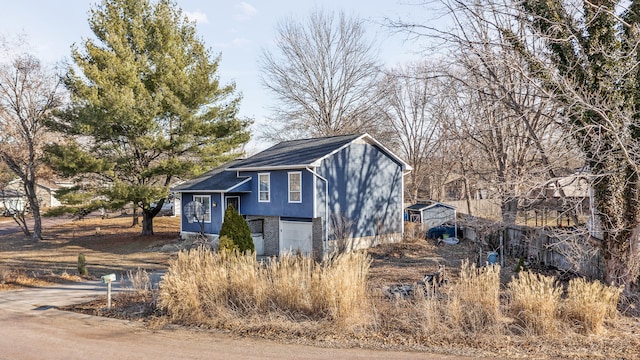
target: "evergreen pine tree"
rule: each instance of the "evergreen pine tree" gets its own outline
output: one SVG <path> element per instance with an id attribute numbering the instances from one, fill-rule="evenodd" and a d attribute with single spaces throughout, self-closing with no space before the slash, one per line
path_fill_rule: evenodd
<path id="1" fill-rule="evenodd" d="M 235 151 L 250 138 L 247 129 L 250 121 L 238 117 L 240 97 L 236 92 L 235 84 L 222 85 L 217 74 L 220 57 L 214 56 L 197 35 L 194 23 L 189 21 L 172 0 L 101 0 L 90 12 L 89 25 L 95 35 L 72 49 L 72 63 L 64 79 L 72 100 L 71 106 L 50 124 L 56 130 L 72 136 L 77 140 L 49 146 L 48 162 L 56 171 L 65 175 L 81 177 L 84 181 L 81 191 L 94 191 L 92 199 L 100 199 L 106 208 L 132 204 L 140 210 L 143 218 L 142 235 L 153 235 L 153 219 L 160 211 L 168 195 L 168 188 L 176 178 L 187 178 L 236 156 Z"/>
<path id="2" fill-rule="evenodd" d="M 255 251 L 255 249 L 250 229 L 248 225 L 240 214 L 236 210 L 233 206 L 229 205 L 225 211 L 224 220 L 220 232 L 220 237 L 226 236 L 232 239 L 242 253 L 248 250 Z"/>

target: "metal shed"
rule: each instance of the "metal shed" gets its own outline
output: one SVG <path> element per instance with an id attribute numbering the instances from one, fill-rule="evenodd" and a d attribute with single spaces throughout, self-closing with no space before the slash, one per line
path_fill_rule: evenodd
<path id="1" fill-rule="evenodd" d="M 455 225 L 455 233 L 457 234 L 456 212 L 457 212 L 455 207 L 450 205 L 434 201 L 428 201 L 424 202 L 418 203 L 407 207 L 408 220 L 412 222 L 421 223 L 424 230 L 442 225 L 447 223 Z"/>

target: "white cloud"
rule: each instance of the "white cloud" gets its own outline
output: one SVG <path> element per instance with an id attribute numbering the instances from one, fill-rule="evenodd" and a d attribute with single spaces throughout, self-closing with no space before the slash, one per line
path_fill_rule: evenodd
<path id="1" fill-rule="evenodd" d="M 240 4 L 236 5 L 236 8 L 241 12 L 235 16 L 235 19 L 239 21 L 247 21 L 251 19 L 252 17 L 258 13 L 258 10 L 253 6 L 243 1 L 244 2 L 240 2 Z"/>
<path id="2" fill-rule="evenodd" d="M 184 11 L 184 13 L 189 20 L 191 21 L 195 21 L 196 23 L 203 24 L 208 23 L 208 21 L 206 13 L 204 13 L 198 10 L 197 10 L 193 12 L 188 11 Z"/>

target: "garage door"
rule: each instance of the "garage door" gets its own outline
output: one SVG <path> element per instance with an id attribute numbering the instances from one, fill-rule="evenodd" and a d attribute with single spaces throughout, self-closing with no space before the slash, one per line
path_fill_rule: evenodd
<path id="1" fill-rule="evenodd" d="M 311 255 L 312 251 L 312 222 L 280 221 L 280 241 L 279 239 L 280 254 L 291 253 L 297 253 L 299 252 L 304 255 Z"/>

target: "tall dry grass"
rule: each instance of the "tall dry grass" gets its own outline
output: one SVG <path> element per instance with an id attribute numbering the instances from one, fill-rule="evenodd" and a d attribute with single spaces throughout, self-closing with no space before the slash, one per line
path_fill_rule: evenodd
<path id="1" fill-rule="evenodd" d="M 461 265 L 460 278 L 451 287 L 445 308 L 448 322 L 450 327 L 467 332 L 485 331 L 492 328 L 497 324 L 500 313 L 500 266 L 495 265 L 476 268 L 475 264 L 470 264 L 466 261 Z"/>
<path id="2" fill-rule="evenodd" d="M 562 289 L 556 285 L 556 281 L 554 277 L 537 274 L 527 271 L 520 272 L 518 277 L 514 277 L 508 286 L 508 294 L 510 299 L 509 308 L 517 322 L 521 326 L 525 334 L 536 335 L 542 335 L 554 333 L 557 329 Z"/>
<path id="3" fill-rule="evenodd" d="M 150 274 L 145 270 L 138 267 L 135 271 L 131 270 L 127 272 L 127 275 L 131 284 L 131 288 L 139 292 L 145 292 L 150 291 L 152 287 Z"/>
<path id="4" fill-rule="evenodd" d="M 589 282 L 581 278 L 577 278 L 570 281 L 567 292 L 567 296 L 564 302 L 563 311 L 564 316 L 570 321 L 576 321 L 583 332 L 596 334 L 600 332 L 604 323 L 605 319 L 615 317 L 617 306 L 622 290 L 621 288 L 605 285 L 597 281 L 593 282 Z"/>
<path id="5" fill-rule="evenodd" d="M 479 268 L 468 262 L 463 262 L 458 279 L 450 284 L 442 287 L 437 287 L 424 292 L 416 291 L 408 298 L 393 297 L 391 306 L 378 303 L 380 316 L 377 320 L 378 328 L 382 331 L 391 334 L 401 332 L 407 337 L 412 337 L 426 341 L 444 342 L 455 341 L 460 341 L 460 335 L 468 336 L 477 333 L 487 334 L 499 332 L 499 320 L 501 315 L 500 304 L 500 267 L 496 265 Z"/>
<path id="6" fill-rule="evenodd" d="M 274 314 L 287 317 L 292 320 L 328 320 L 341 325 L 356 325 L 365 318 L 367 302 L 366 280 L 371 261 L 365 253 L 353 253 L 343 254 L 319 264 L 307 257 L 290 255 L 260 263 L 253 254 L 242 255 L 212 252 L 204 249 L 179 252 L 177 259 L 173 260 L 160 285 L 159 306 L 167 311 L 172 320 L 188 324 L 207 324 L 224 322 L 232 318 Z"/>
<path id="7" fill-rule="evenodd" d="M 490 342 L 493 335 L 544 335 L 557 333 L 559 328 L 569 329 L 576 324 L 588 332 L 598 332 L 605 318 L 615 315 L 620 290 L 576 279 L 570 283 L 566 299 L 562 300 L 562 287 L 551 277 L 525 272 L 513 278 L 506 288 L 506 297 L 501 298 L 500 269 L 499 265 L 480 267 L 464 262 L 456 280 L 433 291 L 415 292 L 408 298 L 379 296 L 366 287 L 371 259 L 363 253 L 347 253 L 321 263 L 306 257 L 291 255 L 260 262 L 254 256 L 212 252 L 204 249 L 179 252 L 160 284 L 158 304 L 176 323 L 230 328 L 241 327 L 245 332 L 253 329 L 314 334 L 319 328 L 348 329 L 341 334 L 358 334 L 369 339 L 393 339 L 402 343 L 435 343 L 464 344 L 469 341 Z M 507 327 L 507 322 L 516 325 Z"/>

